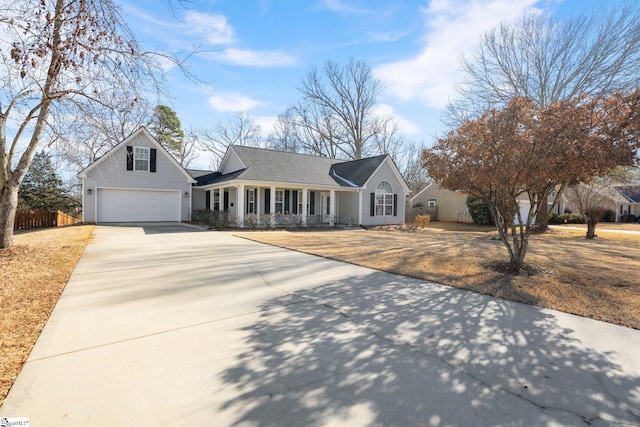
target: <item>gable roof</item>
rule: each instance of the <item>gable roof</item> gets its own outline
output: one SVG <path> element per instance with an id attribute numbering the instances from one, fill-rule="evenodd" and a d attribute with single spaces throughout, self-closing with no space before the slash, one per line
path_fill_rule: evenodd
<path id="1" fill-rule="evenodd" d="M 126 138 L 90 164 L 78 173 L 77 176 L 81 178 L 86 178 L 88 172 L 100 164 L 106 159 L 113 155 L 119 148 L 128 144 L 140 135 L 146 138 L 155 146 L 158 151 L 168 158 L 171 163 L 184 175 L 188 182 L 195 183 L 196 181 L 178 162 L 157 140 L 144 126 L 142 126 L 132 133 Z"/>
<path id="2" fill-rule="evenodd" d="M 328 186 L 340 186 L 328 173 L 333 164 L 342 161 L 340 160 L 295 153 L 240 146 L 233 146 L 228 149 L 234 151 L 246 167 L 237 177 L 245 180 L 266 181 L 286 183 L 314 184 Z"/>
<path id="3" fill-rule="evenodd" d="M 390 162 L 396 175 L 407 189 L 406 184 L 388 155 L 381 155 L 363 159 L 348 161 L 337 159 L 304 154 L 233 145 L 229 147 L 220 169 L 224 170 L 225 165 L 233 156 L 237 157 L 242 168 L 232 172 L 224 174 L 216 172 L 198 177 L 197 186 L 207 186 L 227 182 L 238 179 L 250 181 L 313 185 L 340 188 L 356 188 L 364 186 L 385 161 Z"/>
<path id="4" fill-rule="evenodd" d="M 618 186 L 614 188 L 630 203 L 640 203 L 640 186 Z"/>
<path id="5" fill-rule="evenodd" d="M 387 155 L 380 155 L 374 157 L 332 164 L 330 174 L 339 184 L 354 187 L 360 187 L 364 185 L 387 157 Z"/>

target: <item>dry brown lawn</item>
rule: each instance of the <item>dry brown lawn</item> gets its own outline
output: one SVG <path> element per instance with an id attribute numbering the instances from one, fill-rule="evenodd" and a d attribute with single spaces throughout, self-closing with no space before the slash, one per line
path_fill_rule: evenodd
<path id="1" fill-rule="evenodd" d="M 496 272 L 486 266 L 496 261 L 508 261 L 507 253 L 493 228 L 434 222 L 428 228 L 420 230 L 283 231 L 243 232 L 236 235 L 253 240 L 385 271 L 423 279 L 485 294 L 640 329 L 640 235 L 597 232 L 598 238 L 592 241 L 585 240 L 583 231 L 570 228 L 551 231 L 543 235 L 531 236 L 529 252 L 525 261 L 536 270 L 536 274 L 515 276 Z"/>
<path id="2" fill-rule="evenodd" d="M 94 226 L 77 226 L 45 229 L 15 234 L 13 247 L 0 250 L 0 405 L 1 405 L 46 322 L 90 238 Z"/>

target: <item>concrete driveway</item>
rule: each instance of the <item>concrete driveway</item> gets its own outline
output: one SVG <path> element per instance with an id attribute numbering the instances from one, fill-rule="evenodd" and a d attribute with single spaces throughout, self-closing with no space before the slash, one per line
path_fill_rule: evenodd
<path id="1" fill-rule="evenodd" d="M 34 349 L 0 411 L 0 417 L 29 417 L 32 426 L 187 426 L 431 425 L 436 426 L 640 425 L 640 331 L 537 308 L 246 241 L 225 232 L 208 232 L 177 225 L 99 226 Z"/>

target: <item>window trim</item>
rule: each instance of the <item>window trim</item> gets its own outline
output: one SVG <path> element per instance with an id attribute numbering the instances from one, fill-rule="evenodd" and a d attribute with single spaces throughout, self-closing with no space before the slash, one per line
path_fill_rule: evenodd
<path id="1" fill-rule="evenodd" d="M 150 152 L 150 148 L 146 147 L 141 147 L 133 146 L 133 171 L 149 172 L 150 170 L 151 159 Z M 138 168 L 138 161 L 143 162 L 141 161 L 146 161 L 146 169 Z M 146 152 L 146 158 L 141 158 L 140 153 Z"/>
<path id="2" fill-rule="evenodd" d="M 375 193 L 374 212 L 374 216 L 381 217 L 390 217 L 394 216 L 394 197 L 393 188 L 389 182 L 385 180 L 379 182 L 376 186 Z M 383 187 L 389 187 L 387 188 L 381 188 Z"/>
<path id="3" fill-rule="evenodd" d="M 285 202 L 285 196 L 284 189 L 276 189 L 275 192 L 275 214 L 284 214 L 285 210 Z"/>

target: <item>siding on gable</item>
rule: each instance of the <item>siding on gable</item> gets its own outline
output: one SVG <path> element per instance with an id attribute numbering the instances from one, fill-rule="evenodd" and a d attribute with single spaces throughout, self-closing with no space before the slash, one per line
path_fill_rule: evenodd
<path id="1" fill-rule="evenodd" d="M 223 175 L 234 172 L 239 170 L 244 169 L 244 166 L 240 159 L 234 151 L 228 151 L 228 156 L 224 165 L 224 170 L 220 171 Z"/>
<path id="2" fill-rule="evenodd" d="M 181 194 L 181 205 L 182 220 L 189 220 L 191 208 L 191 185 L 185 176 L 166 155 L 158 150 L 155 173 L 144 171 L 127 171 L 127 160 L 126 145 L 132 146 L 156 148 L 156 145 L 142 134 L 138 134 L 125 144 L 121 145 L 108 154 L 106 158 L 88 172 L 85 180 L 83 217 L 85 222 L 95 222 L 96 216 L 96 188 L 150 189 L 159 190 L 179 190 Z M 86 193 L 88 188 L 92 188 L 92 195 Z M 184 197 L 185 192 L 189 193 L 189 197 Z"/>
<path id="3" fill-rule="evenodd" d="M 377 225 L 400 224 L 404 224 L 405 210 L 405 197 L 402 184 L 398 180 L 391 167 L 386 160 L 371 178 L 363 190 L 362 217 L 362 225 Z M 397 194 L 397 216 L 370 216 L 370 194 L 375 193 L 376 187 L 380 181 L 387 181 L 392 187 L 394 194 Z"/>

